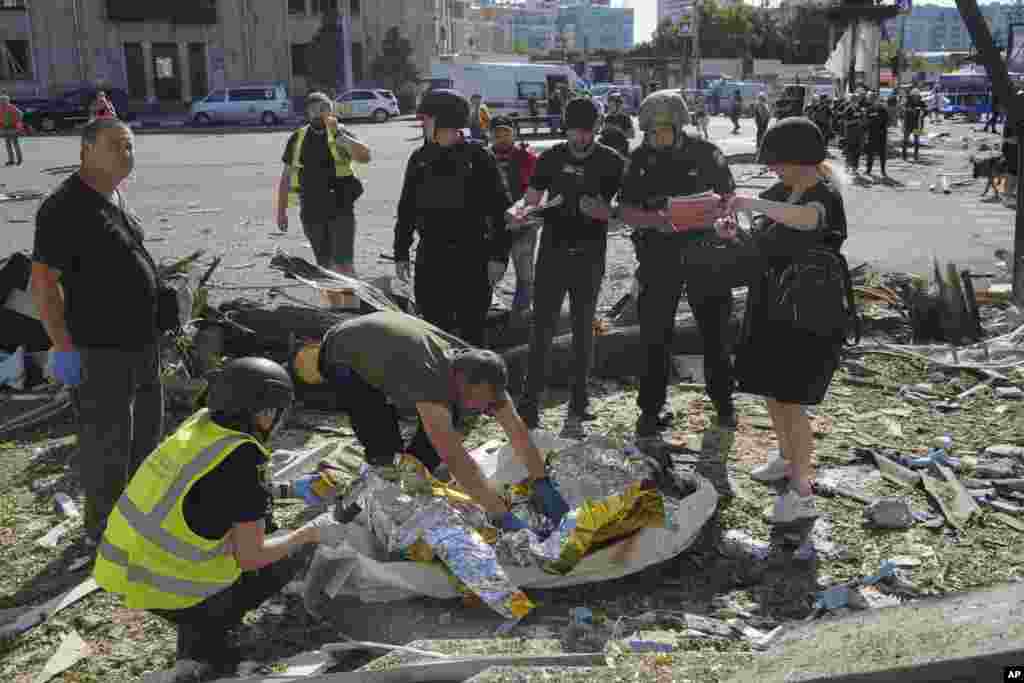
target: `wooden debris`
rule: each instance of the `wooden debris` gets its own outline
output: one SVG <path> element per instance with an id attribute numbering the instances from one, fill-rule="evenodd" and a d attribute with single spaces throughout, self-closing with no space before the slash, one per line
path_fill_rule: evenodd
<path id="1" fill-rule="evenodd" d="M 11 623 L 0 627 L 0 640 L 16 636 L 25 632 L 46 621 L 62 610 L 98 589 L 98 585 L 94 579 L 90 577 L 70 590 L 38 606 L 31 609 Z"/>

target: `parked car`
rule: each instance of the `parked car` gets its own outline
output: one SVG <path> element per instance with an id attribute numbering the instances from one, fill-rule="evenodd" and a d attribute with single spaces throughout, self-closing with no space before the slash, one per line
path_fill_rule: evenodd
<path id="1" fill-rule="evenodd" d="M 275 125 L 291 116 L 292 106 L 285 85 L 278 83 L 253 83 L 215 90 L 192 104 L 190 113 L 192 121 L 199 125 L 218 123 L 260 123 L 266 126 Z"/>
<path id="2" fill-rule="evenodd" d="M 393 101 L 400 111 L 398 99 L 394 92 L 384 89 L 376 89 L 375 92 Z"/>
<path id="3" fill-rule="evenodd" d="M 24 124 L 35 130 L 45 132 L 70 129 L 87 123 L 91 116 L 90 107 L 99 89 L 92 87 L 83 87 L 65 91 L 55 98 L 15 98 L 12 102 L 22 110 Z M 129 99 L 127 93 L 119 88 L 103 89 L 121 119 L 130 120 L 134 117 L 129 110 Z"/>
<path id="4" fill-rule="evenodd" d="M 397 100 L 392 92 L 384 90 L 361 90 L 350 90 L 338 98 L 336 109 L 338 117 L 343 120 L 348 119 L 368 118 L 379 123 L 386 122 L 391 116 L 398 116 L 400 112 Z"/>

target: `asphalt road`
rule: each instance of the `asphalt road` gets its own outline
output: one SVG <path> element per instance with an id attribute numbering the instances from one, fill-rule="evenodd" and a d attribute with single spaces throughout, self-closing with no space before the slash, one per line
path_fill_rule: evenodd
<path id="1" fill-rule="evenodd" d="M 146 224 L 148 245 L 157 257 L 175 257 L 200 248 L 226 256 L 215 281 L 232 286 L 257 285 L 280 281 L 266 266 L 269 256 L 277 247 L 313 259 L 293 210 L 288 234 L 279 234 L 274 223 L 274 200 L 287 133 L 221 134 L 184 133 L 137 136 L 137 171 L 126 187 L 126 195 Z M 868 260 L 885 269 L 928 273 L 933 256 L 984 272 L 992 269 L 994 249 L 1011 247 L 1014 213 L 998 204 L 979 202 L 980 181 L 946 196 L 927 192 L 940 171 L 969 172 L 966 152 L 951 144 L 938 150 L 925 150 L 923 165 L 890 162 L 890 173 L 902 186 L 852 186 L 845 192 L 850 238 L 846 249 L 852 264 Z M 396 121 L 381 125 L 358 124 L 353 127 L 369 142 L 375 158 L 362 174 L 367 191 L 358 204 L 357 269 L 368 276 L 391 274 L 391 265 L 380 260 L 378 254 L 391 252 L 395 207 L 407 159 L 416 144 L 420 129 L 411 121 Z M 25 165 L 0 169 L 4 191 L 47 191 L 59 183 L 78 161 L 78 141 L 72 137 L 24 139 Z M 4 229 L 0 235 L 0 254 L 31 249 L 37 201 L 0 202 Z M 619 235 L 610 240 L 608 282 L 602 300 L 613 300 L 628 286 L 634 265 L 631 243 Z M 728 153 L 753 152 L 753 125 L 747 118 L 742 135 L 731 136 L 728 122 L 717 117 L 712 123 L 712 135 Z M 744 191 L 751 192 L 771 182 L 770 177 L 750 178 L 757 168 L 740 164 L 735 168 Z M 965 124 L 949 127 L 955 140 L 971 132 Z"/>

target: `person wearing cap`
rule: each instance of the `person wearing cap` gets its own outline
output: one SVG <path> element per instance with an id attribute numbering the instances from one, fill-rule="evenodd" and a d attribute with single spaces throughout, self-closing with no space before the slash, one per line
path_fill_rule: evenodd
<path id="1" fill-rule="evenodd" d="M 515 126 L 511 118 L 500 116 L 492 120 L 493 141 L 492 150 L 512 204 L 518 202 L 525 194 L 539 158 L 525 143 L 517 145 L 515 138 Z M 516 273 L 516 288 L 512 306 L 512 315 L 520 318 L 532 309 L 534 278 L 534 259 L 539 227 L 527 226 L 520 229 L 508 229 L 505 238 L 511 242 L 510 255 Z M 500 278 L 496 271 L 490 274 L 492 289 Z"/>
<path id="2" fill-rule="evenodd" d="M 629 157 L 629 141 L 635 137 L 635 131 L 632 119 L 624 110 L 624 99 L 620 91 L 612 91 L 608 96 L 608 112 L 604 116 L 601 136 L 599 142 L 616 150 L 624 157 Z"/>
<path id="3" fill-rule="evenodd" d="M 354 246 L 356 226 L 354 205 L 363 192 L 363 185 L 354 172 L 353 162 L 370 163 L 370 148 L 350 130 L 340 125 L 334 114 L 334 103 L 323 93 L 313 92 L 306 99 L 307 123 L 290 135 L 282 157 L 284 167 L 277 189 L 277 226 L 283 232 L 289 228 L 288 208 L 301 203 L 300 216 L 303 230 L 311 245 L 318 266 L 354 277 Z M 330 291 L 325 296 L 331 306 L 351 307 L 357 304 L 350 293 Z"/>
<path id="4" fill-rule="evenodd" d="M 468 118 L 468 127 L 471 133 L 471 137 L 475 140 L 487 143 L 490 128 L 491 116 L 488 107 L 482 101 L 482 96 L 477 93 L 472 96 L 470 100 L 470 112 Z"/>
<path id="5" fill-rule="evenodd" d="M 599 113 L 591 100 L 577 97 L 566 106 L 565 121 L 568 139 L 544 152 L 540 158 L 525 196 L 526 206 L 538 206 L 546 192 L 549 199 L 562 197 L 561 204 L 546 211 L 537 261 L 533 327 L 530 343 L 527 384 L 521 404 L 521 414 L 531 428 L 538 427 L 540 400 L 546 388 L 549 358 L 555 331 L 565 297 L 569 295 L 573 337 L 574 377 L 566 427 L 569 431 L 578 432 L 589 418 L 587 382 L 593 351 L 593 326 L 598 296 L 605 272 L 608 224 L 611 214 L 611 202 L 619 191 L 626 162 L 616 151 L 597 142 L 594 135 Z M 509 220 L 516 225 L 525 219 L 522 213 L 512 213 Z"/>
<path id="6" fill-rule="evenodd" d="M 759 149 L 761 142 L 771 120 L 772 114 L 767 102 L 767 97 L 765 93 L 760 93 L 757 97 L 757 102 L 755 106 L 754 115 L 756 130 L 756 144 Z"/>
<path id="7" fill-rule="evenodd" d="M 485 325 L 492 295 L 490 281 L 500 279 L 508 260 L 507 241 L 504 237 L 506 210 L 511 203 L 495 158 L 485 146 L 463 139 L 460 133 L 469 117 L 469 104 L 461 94 L 452 90 L 432 90 L 423 97 L 418 113 L 422 116 L 425 143 L 413 153 L 408 161 L 398 207 L 394 243 L 396 274 L 403 282 L 411 279 L 410 255 L 414 234 L 418 233 L 414 293 L 418 311 L 425 320 L 475 346 L 483 346 Z"/>
<path id="8" fill-rule="evenodd" d="M 770 518 L 777 525 L 816 517 L 811 487 L 813 434 L 804 406 L 820 404 L 839 363 L 846 332 L 846 304 L 850 300 L 848 271 L 840 250 L 847 236 L 846 216 L 840 190 L 841 178 L 826 159 L 825 141 L 818 128 L 806 117 L 785 118 L 767 131 L 758 158 L 780 177 L 778 182 L 755 199 L 737 196 L 730 202 L 732 209 L 759 212 L 757 241 L 762 273 L 750 290 L 741 339 L 737 345 L 736 370 L 739 391 L 766 397 L 768 410 L 780 445 L 780 453 L 752 472 L 752 477 L 762 482 L 788 480 L 787 488 L 775 501 Z M 838 278 L 822 281 L 814 277 L 824 270 Z M 800 291 L 802 271 L 813 275 L 804 282 L 810 291 Z"/>
<path id="9" fill-rule="evenodd" d="M 736 428 L 729 332 L 732 309 L 731 288 L 710 281 L 699 269 L 687 266 L 687 258 L 695 250 L 718 245 L 713 226 L 720 212 L 710 206 L 705 214 L 694 219 L 697 229 L 675 232 L 665 212 L 670 198 L 709 191 L 728 198 L 736 189 L 726 158 L 713 143 L 688 135 L 684 129 L 689 122 L 689 112 L 679 92 L 660 92 L 645 99 L 640 108 L 640 127 L 644 134 L 644 143 L 633 152 L 620 200 L 623 220 L 634 228 L 640 289 L 638 308 L 647 366 L 640 380 L 638 403 L 641 413 L 636 424 L 636 434 L 639 440 L 653 439 L 675 420 L 671 413 L 662 413 L 666 403 L 674 325 L 684 285 L 702 338 L 707 391 L 716 408 L 715 428 L 729 430 Z M 714 482 L 723 493 L 730 492 L 723 462 L 704 463 L 718 468 Z"/>
<path id="10" fill-rule="evenodd" d="M 396 312 L 382 312 L 361 316 L 331 327 L 320 342 L 304 346 L 291 362 L 297 378 L 305 384 L 328 384 L 336 391 L 341 409 L 349 414 L 354 433 L 364 447 L 366 462 L 375 467 L 391 465 L 396 455 L 407 451 L 433 472 L 443 463 L 464 491 L 482 506 L 502 528 L 514 530 L 522 527 L 463 447 L 463 437 L 453 428 L 456 417 L 469 413 L 492 415 L 498 422 L 531 480 L 538 505 L 557 526 L 568 507 L 546 475 L 545 464 L 507 392 L 508 372 L 503 358 L 492 351 L 476 348 L 419 318 Z M 395 407 L 415 411 L 419 418 L 419 429 L 408 446 L 403 443 Z"/>
<path id="11" fill-rule="evenodd" d="M 150 611 L 177 626 L 176 666 L 152 679 L 166 683 L 203 681 L 236 674 L 241 654 L 228 643 L 228 630 L 241 626 L 244 615 L 281 590 L 304 565 L 305 557 L 296 551 L 313 543 L 339 544 L 345 537 L 344 526 L 325 514 L 294 532 L 269 538 L 278 529 L 272 517 L 272 501 L 266 471 L 274 432 L 284 421 L 293 401 L 293 383 L 285 368 L 262 357 L 231 360 L 212 378 L 205 408 L 190 416 L 141 463 L 113 510 L 98 549 L 93 576 L 101 588 L 122 598 L 126 607 Z"/>

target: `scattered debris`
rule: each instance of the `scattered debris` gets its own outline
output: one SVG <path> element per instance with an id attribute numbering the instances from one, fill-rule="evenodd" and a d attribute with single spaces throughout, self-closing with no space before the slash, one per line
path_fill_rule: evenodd
<path id="1" fill-rule="evenodd" d="M 1015 457 L 1024 460 L 1024 446 L 1019 446 L 1007 444 L 1005 445 L 1000 445 L 990 446 L 985 449 L 985 454 L 991 456 L 1008 458 L 1011 457 Z"/>
<path id="2" fill-rule="evenodd" d="M 31 609 L 16 619 L 13 623 L 0 626 L 0 640 L 19 635 L 46 621 L 67 607 L 98 589 L 98 585 L 93 578 L 89 578 L 68 591 L 38 606 Z"/>
<path id="3" fill-rule="evenodd" d="M 865 510 L 865 515 L 873 526 L 884 529 L 909 529 L 914 523 L 914 517 L 909 505 L 904 500 L 896 498 L 884 498 L 871 503 Z"/>
<path id="4" fill-rule="evenodd" d="M 45 683 L 73 666 L 82 659 L 90 654 L 90 648 L 74 629 L 65 634 L 56 652 L 47 662 L 42 671 L 33 679 L 33 683 Z"/>

